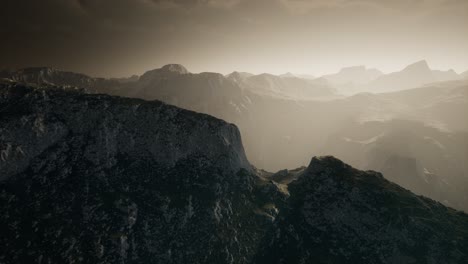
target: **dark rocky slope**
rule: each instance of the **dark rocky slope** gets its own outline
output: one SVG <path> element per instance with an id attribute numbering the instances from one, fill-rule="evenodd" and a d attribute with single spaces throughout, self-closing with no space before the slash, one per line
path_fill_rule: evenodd
<path id="1" fill-rule="evenodd" d="M 418 196 L 384 179 L 380 173 L 369 171 L 365 172 L 357 170 L 332 157 L 313 158 L 309 166 L 297 180 L 289 184 L 290 197 L 278 216 L 273 227 L 269 230 L 257 257 L 257 263 L 466 263 L 468 259 L 468 218 L 465 214 L 449 208 L 424 197 Z"/>
<path id="2" fill-rule="evenodd" d="M 468 216 L 411 193 L 383 179 L 379 174 L 355 170 L 333 158 L 314 159 L 307 168 L 271 174 L 251 167 L 245 156 L 239 133 L 235 126 L 209 116 L 180 109 L 160 102 L 87 94 L 79 90 L 46 86 L 32 87 L 12 82 L 0 83 L 0 207 L 2 211 L 0 218 L 0 263 L 259 263 L 274 262 L 301 263 L 304 259 L 308 262 L 345 263 L 356 260 L 371 263 L 448 263 L 465 263 L 468 259 Z"/>
<path id="3" fill-rule="evenodd" d="M 256 178 L 245 157 L 238 131 L 235 126 L 209 116 L 180 109 L 163 103 L 96 95 L 88 95 L 54 88 L 36 89 L 16 84 L 4 84 L 0 89 L 0 132 L 1 164 L 0 201 L 1 214 L 0 263 L 248 263 L 261 237 L 263 225 L 272 221 L 267 213 L 261 214 L 257 204 L 263 198 L 256 198 Z M 260 187 L 269 187 L 267 182 Z"/>

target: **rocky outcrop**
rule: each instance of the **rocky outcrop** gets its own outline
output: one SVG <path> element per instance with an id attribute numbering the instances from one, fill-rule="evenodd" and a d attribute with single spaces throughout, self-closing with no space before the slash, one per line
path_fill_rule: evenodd
<path id="1" fill-rule="evenodd" d="M 20 164 L 24 165 L 5 169 L 10 172 L 2 175 L 14 174 L 22 171 L 29 163 L 24 161 L 31 159 L 64 138 L 71 135 L 85 135 L 96 139 L 97 145 L 85 149 L 85 158 L 94 164 L 105 163 L 111 168 L 117 155 L 130 156 L 150 156 L 162 164 L 172 167 L 178 160 L 195 155 L 203 155 L 217 162 L 227 170 L 237 172 L 241 167 L 246 169 L 250 167 L 245 156 L 239 132 L 235 126 L 209 116 L 188 111 L 158 102 L 150 102 L 134 99 L 116 98 L 104 95 L 94 96 L 86 95 L 76 91 L 70 93 L 59 88 L 48 88 L 36 89 L 13 83 L 1 87 L 1 102 L 3 106 L 2 139 L 2 167 Z"/>
<path id="2" fill-rule="evenodd" d="M 98 95 L 87 95 L 80 92 L 47 87 L 33 88 L 13 83 L 0 86 L 0 136 L 1 158 L 0 205 L 3 212 L 0 218 L 1 237 L 0 262 L 5 263 L 189 263 L 247 263 L 253 254 L 264 224 L 271 222 L 269 217 L 259 213 L 255 193 L 262 194 L 255 188 L 257 179 L 245 157 L 239 133 L 235 126 L 213 117 L 184 110 L 156 101 L 152 102 Z"/>
<path id="3" fill-rule="evenodd" d="M 313 158 L 308 168 L 297 180 L 289 184 L 290 197 L 278 216 L 274 225 L 264 240 L 263 249 L 259 251 L 257 263 L 463 263 L 468 261 L 468 252 L 466 248 L 468 244 L 468 216 L 428 199 L 414 194 L 384 179 L 380 173 L 369 171 L 365 172 L 357 170 L 332 157 Z"/>

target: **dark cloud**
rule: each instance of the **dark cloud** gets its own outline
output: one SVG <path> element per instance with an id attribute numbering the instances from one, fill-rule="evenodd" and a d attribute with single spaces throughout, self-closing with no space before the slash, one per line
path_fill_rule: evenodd
<path id="1" fill-rule="evenodd" d="M 0 67 L 20 67 L 36 65 L 45 65 L 97 75 L 127 75 L 172 62 L 183 63 L 195 71 L 209 70 L 226 72 L 231 70 L 264 71 L 276 72 L 285 71 L 312 72 L 331 71 L 350 64 L 366 64 L 386 70 L 392 70 L 418 59 L 426 59 L 437 68 L 453 67 L 460 71 L 468 68 L 468 49 L 465 44 L 468 40 L 468 1 L 454 0 L 398 0 L 390 1 L 376 0 L 169 0 L 7 0 L 0 10 L 0 32 L 4 37 L 0 44 Z"/>

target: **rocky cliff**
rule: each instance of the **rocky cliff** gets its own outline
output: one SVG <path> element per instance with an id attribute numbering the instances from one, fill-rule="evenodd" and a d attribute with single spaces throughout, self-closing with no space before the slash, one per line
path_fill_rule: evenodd
<path id="1" fill-rule="evenodd" d="M 0 218 L 0 263 L 305 263 L 465 263 L 468 259 L 468 216 L 430 200 L 416 195 L 386 180 L 379 173 L 358 171 L 331 157 L 314 158 L 308 167 L 290 171 L 285 170 L 274 174 L 253 168 L 246 159 L 239 132 L 235 126 L 210 116 L 180 109 L 161 102 L 86 94 L 81 90 L 43 85 L 33 87 L 9 81 L 0 83 L 0 207 L 2 211 Z"/>
<path id="2" fill-rule="evenodd" d="M 149 263 L 246 263 L 253 253 L 264 223 L 272 220 L 258 213 L 254 194 L 256 178 L 244 155 L 239 132 L 235 126 L 215 118 L 170 106 L 158 101 L 148 102 L 140 100 L 87 94 L 50 87 L 33 88 L 14 83 L 0 86 L 0 137 L 1 159 L 0 204 L 3 212 L 0 218 L 1 228 L 0 263 Z"/>

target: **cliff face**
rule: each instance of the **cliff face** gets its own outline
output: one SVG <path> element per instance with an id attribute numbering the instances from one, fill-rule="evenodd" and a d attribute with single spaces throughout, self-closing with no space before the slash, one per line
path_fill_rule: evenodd
<path id="1" fill-rule="evenodd" d="M 1 167 L 0 204 L 3 212 L 0 218 L 1 235 L 0 263 L 66 262 L 109 263 L 124 262 L 145 263 L 149 261 L 157 263 L 213 263 L 246 262 L 252 254 L 263 224 L 270 219 L 256 213 L 254 197 L 256 179 L 244 155 L 239 133 L 235 126 L 213 117 L 184 110 L 162 103 L 106 96 L 86 95 L 79 92 L 52 88 L 36 89 L 16 84 L 3 84 L 0 90 Z"/>
<path id="2" fill-rule="evenodd" d="M 246 159 L 239 132 L 235 126 L 210 116 L 180 109 L 160 102 L 87 94 L 80 90 L 47 86 L 32 87 L 12 82 L 2 82 L 0 86 L 0 207 L 2 211 L 0 218 L 0 263 L 194 263 L 414 263 L 463 263 L 468 261 L 468 216 L 410 192 L 384 179 L 379 173 L 358 171 L 331 157 L 314 158 L 308 167 L 273 174 L 253 168 Z"/>
<path id="3" fill-rule="evenodd" d="M 161 102 L 119 98 L 102 95 L 95 96 L 82 94 L 78 91 L 69 92 L 59 88 L 34 89 L 18 84 L 4 84 L 0 91 L 2 110 L 2 132 L 1 139 L 3 144 L 1 169 L 6 172 L 3 177 L 17 173 L 29 165 L 27 161 L 63 140 L 68 140 L 69 137 L 83 139 L 79 143 L 84 145 L 84 158 L 96 166 L 102 164 L 109 168 L 116 164 L 117 156 L 150 158 L 165 166 L 172 166 L 181 159 L 192 156 L 203 155 L 229 171 L 237 172 L 241 168 L 250 169 L 243 149 L 239 132 L 235 126 L 207 115 L 199 114 L 168 105 Z"/>

